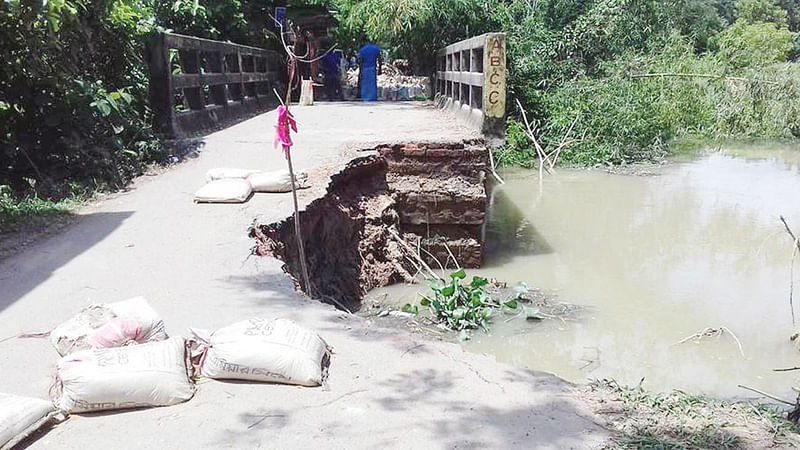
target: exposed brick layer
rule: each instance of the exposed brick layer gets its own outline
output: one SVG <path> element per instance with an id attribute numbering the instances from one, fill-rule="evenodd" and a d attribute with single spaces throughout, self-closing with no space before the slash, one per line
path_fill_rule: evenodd
<path id="1" fill-rule="evenodd" d="M 484 183 L 487 151 L 478 141 L 400 144 L 377 147 L 378 154 L 355 159 L 340 172 L 332 177 L 325 196 L 311 203 L 301 215 L 309 271 L 312 275 L 311 295 L 351 309 L 357 309 L 364 294 L 373 288 L 411 279 L 416 270 L 408 264 L 404 249 L 393 236 L 400 235 L 409 245 L 420 249 L 421 256 L 434 268 L 440 263 L 449 267 L 479 267 L 483 258 L 483 227 L 486 215 L 487 197 Z M 280 222 L 265 225 L 255 224 L 250 233 L 257 241 L 256 254 L 273 255 L 285 261 L 284 269 L 298 281 L 300 272 L 298 254 L 293 228 L 293 217 Z"/>

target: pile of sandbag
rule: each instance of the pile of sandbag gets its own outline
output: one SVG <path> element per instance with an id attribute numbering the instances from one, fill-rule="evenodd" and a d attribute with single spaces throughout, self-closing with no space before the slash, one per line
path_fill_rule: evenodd
<path id="1" fill-rule="evenodd" d="M 207 184 L 195 193 L 194 200 L 199 203 L 241 203 L 247 201 L 253 193 L 282 193 L 291 191 L 291 177 L 288 170 L 280 170 L 268 172 L 247 169 L 229 168 L 216 168 L 208 171 L 206 177 Z M 299 189 L 307 188 L 308 175 L 301 171 L 295 174 L 295 186 Z"/>
<path id="2" fill-rule="evenodd" d="M 404 71 L 399 69 L 397 65 L 403 62 L 401 59 L 390 63 L 384 63 L 382 66 L 382 73 L 377 76 L 378 98 L 382 100 L 393 101 L 404 101 L 425 98 L 431 98 L 430 91 L 430 81 L 428 77 L 422 76 L 407 75 Z M 357 98 L 358 94 L 357 90 L 359 75 L 359 69 L 350 69 L 343 81 L 344 86 L 342 90 L 345 99 L 350 100 Z"/>
<path id="3" fill-rule="evenodd" d="M 190 338 L 176 336 L 168 337 L 162 319 L 143 297 L 137 297 L 125 301 L 89 305 L 48 333 L 35 333 L 37 337 L 49 335 L 51 342 L 61 356 L 57 363 L 50 391 L 51 402 L 0 393 L 0 450 L 12 447 L 49 421 L 70 414 L 148 407 L 170 406 L 190 400 L 196 394 L 196 378 L 229 379 L 311 386 L 321 386 L 326 376 L 332 350 L 319 335 L 287 319 L 273 319 L 252 318 L 212 331 L 192 329 Z"/>

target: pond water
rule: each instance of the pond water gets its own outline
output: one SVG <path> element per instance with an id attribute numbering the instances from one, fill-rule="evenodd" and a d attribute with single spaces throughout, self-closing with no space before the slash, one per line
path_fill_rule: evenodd
<path id="1" fill-rule="evenodd" d="M 501 362 L 554 373 L 573 382 L 610 377 L 627 386 L 641 384 L 649 390 L 664 391 L 675 389 L 723 397 L 750 396 L 736 385 L 743 384 L 792 399 L 791 386 L 800 386 L 800 372 L 776 372 L 772 369 L 800 366 L 800 352 L 788 341 L 793 329 L 789 298 L 790 266 L 793 245 L 778 217 L 782 215 L 800 233 L 800 149 L 729 148 L 658 166 L 636 168 L 635 175 L 593 170 L 561 170 L 544 178 L 541 187 L 536 173 L 525 171 L 504 172 L 506 184 L 495 189 L 487 231 L 487 259 L 484 269 L 468 271 L 468 275 L 491 277 L 513 284 L 519 281 L 555 294 L 559 300 L 588 307 L 581 320 L 572 322 L 556 320 L 495 322 L 488 334 L 477 330 L 464 345 L 471 351 L 492 354 Z M 422 285 L 403 285 L 372 292 L 368 298 L 387 295 L 395 304 L 418 303 Z M 707 327 L 730 329 L 741 342 L 744 357 L 731 335 L 704 338 L 699 342 L 675 343 Z M 800 325 L 800 256 L 797 262 L 797 320 Z"/>

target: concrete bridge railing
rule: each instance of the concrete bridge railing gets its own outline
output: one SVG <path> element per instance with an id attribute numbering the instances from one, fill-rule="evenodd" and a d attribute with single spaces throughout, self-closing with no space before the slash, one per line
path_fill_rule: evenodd
<path id="1" fill-rule="evenodd" d="M 278 88 L 278 92 L 285 92 L 285 63 L 277 51 L 169 33 L 157 33 L 150 36 L 146 43 L 146 58 L 150 75 L 150 94 L 156 132 L 171 138 L 180 138 L 267 110 L 275 106 L 278 102 L 271 89 Z"/>
<path id="2" fill-rule="evenodd" d="M 489 137 L 504 138 L 505 132 L 506 102 L 506 39 L 504 33 L 488 33 L 449 45 L 437 52 L 437 70 L 434 82 L 435 96 L 440 107 L 452 111 L 470 125 L 476 127 Z"/>

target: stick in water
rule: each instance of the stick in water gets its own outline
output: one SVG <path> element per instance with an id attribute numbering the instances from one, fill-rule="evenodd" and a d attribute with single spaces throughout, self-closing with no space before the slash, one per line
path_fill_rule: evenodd
<path id="1" fill-rule="evenodd" d="M 757 393 L 763 396 L 779 402 L 784 403 L 791 406 L 796 406 L 796 404 L 777 397 L 773 395 L 767 393 L 754 388 L 739 384 L 738 387 L 744 389 Z"/>

